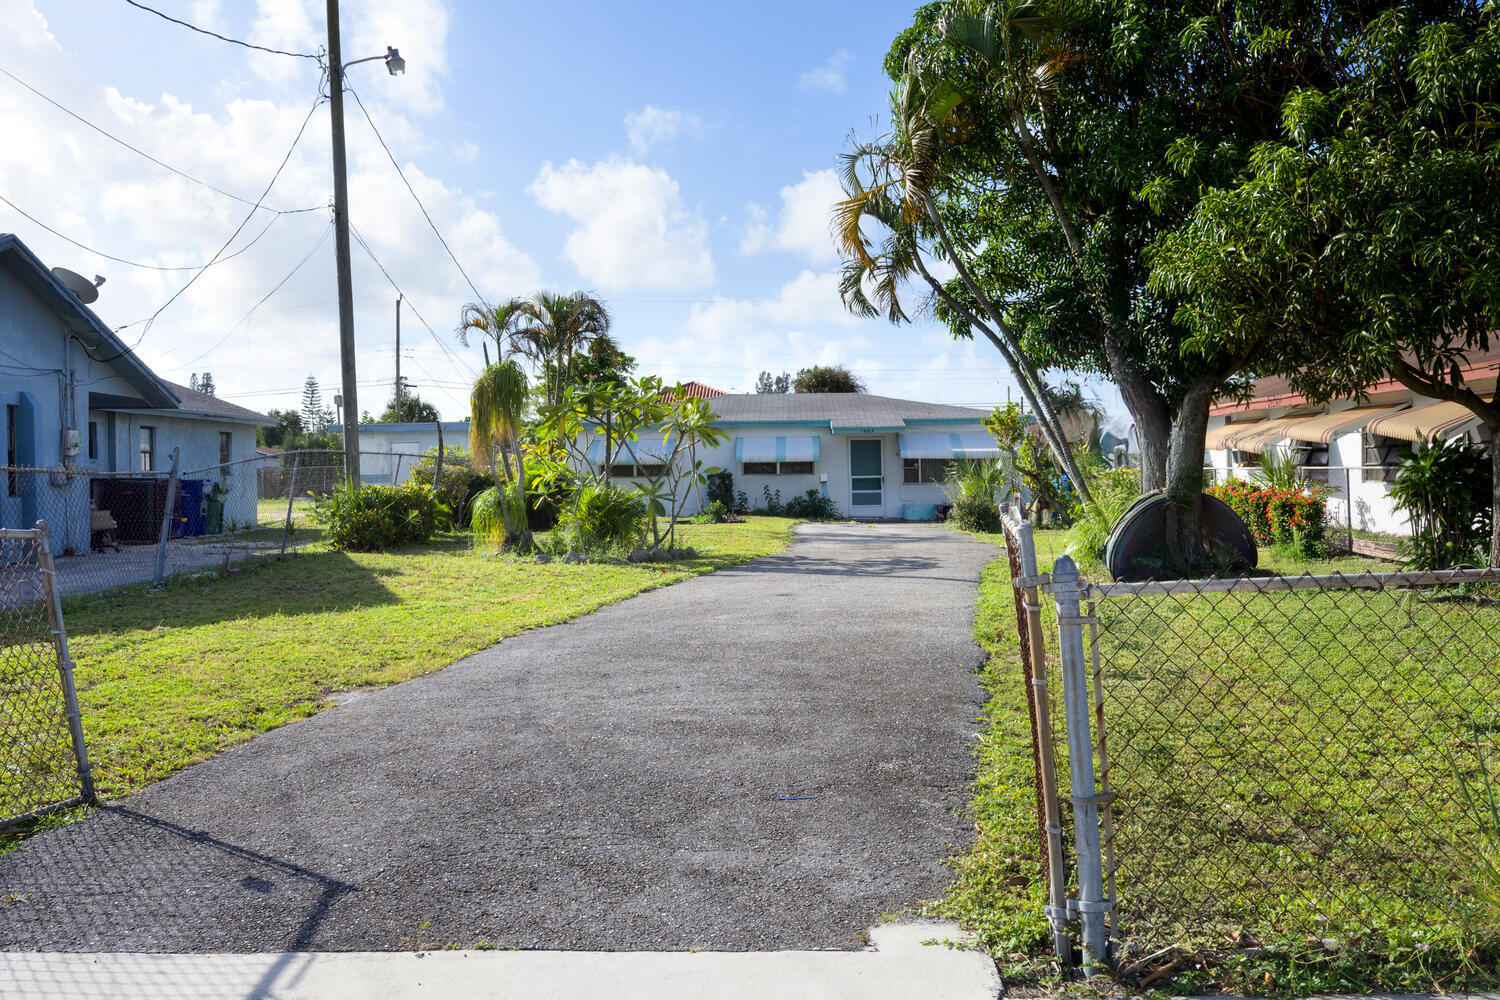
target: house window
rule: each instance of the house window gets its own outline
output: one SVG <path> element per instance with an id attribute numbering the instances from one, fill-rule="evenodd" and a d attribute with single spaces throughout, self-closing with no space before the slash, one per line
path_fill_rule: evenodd
<path id="1" fill-rule="evenodd" d="M 1404 452 L 1410 449 L 1411 443 L 1404 440 L 1371 433 L 1367 431 L 1364 434 L 1364 468 L 1362 476 L 1363 482 L 1393 483 Z"/>
<path id="2" fill-rule="evenodd" d="M 1310 481 L 1328 483 L 1329 446 L 1324 444 L 1300 443 L 1290 448 L 1290 453 L 1298 472 Z"/>
<path id="3" fill-rule="evenodd" d="M 138 430 L 140 461 L 140 471 L 145 472 L 155 471 L 155 428 L 151 426 L 141 426 Z"/>
<path id="4" fill-rule="evenodd" d="M 903 484 L 938 484 L 946 481 L 951 460 L 945 459 L 931 459 L 903 458 Z"/>
<path id="5" fill-rule="evenodd" d="M 637 478 L 653 478 L 661 476 L 665 470 L 665 464 L 636 465 L 636 474 Z"/>
<path id="6" fill-rule="evenodd" d="M 87 426 L 88 438 L 88 448 L 87 455 L 90 460 L 98 460 L 98 423 L 95 421 L 89 421 Z"/>
<path id="7" fill-rule="evenodd" d="M 810 461 L 787 461 L 778 463 L 773 462 L 742 462 L 743 475 L 811 475 L 814 471 L 814 463 Z"/>
<path id="8" fill-rule="evenodd" d="M 19 477 L 16 467 L 18 463 L 18 444 L 16 423 L 17 419 L 18 405 L 11 404 L 6 406 L 6 421 L 8 482 L 7 491 L 9 496 L 14 497 L 19 496 Z"/>
<path id="9" fill-rule="evenodd" d="M 609 467 L 609 475 L 613 477 L 630 478 L 634 477 L 635 468 L 633 464 L 627 463 L 621 464 L 614 464 Z"/>
<path id="10" fill-rule="evenodd" d="M 228 432 L 219 432 L 219 456 L 221 476 L 228 476 L 232 449 L 232 434 Z"/>

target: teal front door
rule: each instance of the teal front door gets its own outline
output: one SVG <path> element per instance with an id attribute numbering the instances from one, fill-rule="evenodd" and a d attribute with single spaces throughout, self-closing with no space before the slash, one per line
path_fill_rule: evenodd
<path id="1" fill-rule="evenodd" d="M 882 459 L 882 441 L 878 439 L 850 439 L 851 496 L 850 505 L 852 515 L 879 516 L 884 514 Z"/>

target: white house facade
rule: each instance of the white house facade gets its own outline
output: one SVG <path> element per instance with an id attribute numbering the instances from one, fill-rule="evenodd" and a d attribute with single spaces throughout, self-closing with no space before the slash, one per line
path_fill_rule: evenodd
<path id="1" fill-rule="evenodd" d="M 728 435 L 717 447 L 698 447 L 695 457 L 705 465 L 731 471 L 736 491 L 745 493 L 752 506 L 760 507 L 767 492 L 785 502 L 812 489 L 829 497 L 842 514 L 855 518 L 933 520 L 949 501 L 942 479 L 955 457 L 992 458 L 999 456 L 998 445 L 982 423 L 988 411 L 857 393 L 768 393 L 717 396 L 711 399 L 715 426 Z M 609 474 L 619 481 L 639 481 L 640 466 L 658 463 L 672 445 L 658 433 L 646 432 L 622 450 Z M 604 461 L 604 442 L 596 436 L 586 449 L 590 463 L 599 468 Z M 697 514 L 704 499 L 696 489 L 686 500 L 684 514 Z"/>
<path id="2" fill-rule="evenodd" d="M 1423 397 L 1393 381 L 1376 384 L 1365 397 L 1318 405 L 1291 391 L 1285 378 L 1258 381 L 1250 401 L 1220 404 L 1212 410 L 1207 439 L 1207 466 L 1216 482 L 1233 476 L 1248 477 L 1264 452 L 1291 456 L 1309 477 L 1328 484 L 1336 491 L 1328 501 L 1330 525 L 1395 535 L 1409 534 L 1410 524 L 1404 514 L 1396 510 L 1389 492 L 1402 456 L 1420 442 L 1435 442 L 1462 436 L 1491 448 L 1479 419 L 1459 404 Z M 1500 371 L 1500 351 L 1472 355 L 1462 377 L 1477 393 L 1493 394 Z"/>
<path id="3" fill-rule="evenodd" d="M 205 487 L 236 475 L 235 463 L 255 456 L 257 427 L 274 423 L 259 413 L 159 378 L 124 345 L 115 334 L 14 235 L 0 233 L 0 393 L 7 469 L 51 469 L 51 475 L 9 474 L 0 492 L 0 527 L 30 527 L 39 518 L 48 519 L 57 551 L 87 551 L 91 543 L 90 511 L 101 503 L 103 473 L 161 473 L 169 468 L 173 449 L 178 451 L 180 469 L 205 481 Z M 245 526 L 255 522 L 255 495 L 252 489 L 228 491 L 235 509 L 226 508 L 223 516 Z"/>
<path id="4" fill-rule="evenodd" d="M 356 430 L 360 454 L 360 478 L 363 483 L 374 485 L 402 485 L 409 479 L 411 470 L 421 456 L 438 447 L 440 439 L 445 449 L 468 449 L 470 421 L 389 423 L 361 423 Z M 328 430 L 335 435 L 343 435 L 343 424 L 333 424 Z"/>

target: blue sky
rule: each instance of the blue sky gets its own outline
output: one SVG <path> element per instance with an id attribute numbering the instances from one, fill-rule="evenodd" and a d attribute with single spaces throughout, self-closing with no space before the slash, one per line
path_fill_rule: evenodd
<path id="1" fill-rule="evenodd" d="M 546 289 L 591 289 L 609 303 L 618 337 L 646 371 L 748 392 L 758 371 L 844 362 L 882 394 L 979 406 L 1005 401 L 1008 375 L 989 346 L 954 342 L 931 321 L 900 328 L 850 317 L 837 300 L 827 214 L 838 193 L 831 170 L 852 129 L 870 135 L 887 99 L 880 58 L 913 11 L 910 3 L 488 3 L 435 0 L 346 0 L 342 14 L 345 61 L 399 47 L 409 72 L 390 78 L 379 61 L 351 69 L 352 83 L 466 271 L 489 299 Z M 99 126 L 197 178 L 252 200 L 270 178 L 313 100 L 319 76 L 314 62 L 247 51 L 185 30 L 117 0 L 0 0 L 0 66 Z M 332 244 L 326 211 L 252 219 L 233 250 L 270 222 L 264 236 L 242 254 L 209 270 L 147 329 L 143 323 L 193 272 L 156 272 L 114 263 L 68 245 L 0 203 L 0 229 L 18 232 L 48 263 L 108 277 L 96 308 L 151 363 L 175 382 L 211 369 L 223 395 L 260 409 L 295 405 L 305 375 L 317 375 L 330 398 L 339 378 Z M 0 147 L 0 192 L 41 222 L 86 245 L 140 263 L 183 267 L 207 261 L 246 215 L 246 206 L 183 180 L 99 136 L 6 78 L 0 76 L 0 123 L 12 140 Z M 451 334 L 460 306 L 473 297 L 351 101 L 348 110 L 352 221 L 436 337 L 408 310 L 403 325 L 403 370 L 448 417 L 462 417 L 479 347 L 462 348 Z M 150 0 L 161 11 L 232 36 L 291 51 L 315 51 L 324 38 L 323 0 Z M 361 407 L 377 410 L 391 395 L 394 291 L 357 247 L 354 265 Z M 327 107 L 316 112 L 266 203 L 281 209 L 324 205 L 331 199 Z"/>

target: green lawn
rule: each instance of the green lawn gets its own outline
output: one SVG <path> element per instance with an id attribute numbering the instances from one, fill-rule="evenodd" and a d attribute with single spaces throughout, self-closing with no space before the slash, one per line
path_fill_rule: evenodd
<path id="1" fill-rule="evenodd" d="M 641 592 L 781 550 L 790 540 L 792 519 L 753 517 L 740 524 L 680 524 L 679 539 L 700 551 L 698 560 L 664 565 L 611 563 L 541 565 L 472 549 L 459 537 L 410 550 L 376 554 L 340 553 L 317 545 L 282 562 L 270 561 L 232 577 L 172 583 L 159 592 L 138 586 L 66 601 L 65 610 L 84 726 L 102 796 L 122 796 L 272 727 L 315 714 L 335 691 L 392 684 L 436 670 L 521 631 L 564 621 Z"/>
<path id="2" fill-rule="evenodd" d="M 1455 768 L 1475 780 L 1480 751 L 1500 771 L 1493 733 L 1500 730 L 1500 609 L 1471 595 L 1435 601 L 1367 591 L 1356 593 L 1163 597 L 1098 605 L 1123 919 L 1143 955 L 1178 946 L 1133 971 L 1135 979 L 1178 963 L 1153 986 L 1172 993 L 1204 988 L 1281 993 L 1381 989 L 1494 988 L 1500 911 L 1471 904 L 1479 824 L 1463 803 Z M 1047 935 L 1038 858 L 1031 740 L 1008 571 L 1003 558 L 985 570 L 975 627 L 977 640 L 992 653 L 982 679 L 990 694 L 972 808 L 978 838 L 972 850 L 954 861 L 957 879 L 937 910 L 969 923 L 1012 974 L 1046 978 Z M 1391 571 L 1391 564 L 1351 556 L 1314 563 L 1263 559 L 1281 573 Z M 1038 557 L 1044 571 L 1063 550 L 1063 532 L 1037 532 Z M 1055 659 L 1055 614 L 1048 610 L 1046 629 Z"/>

